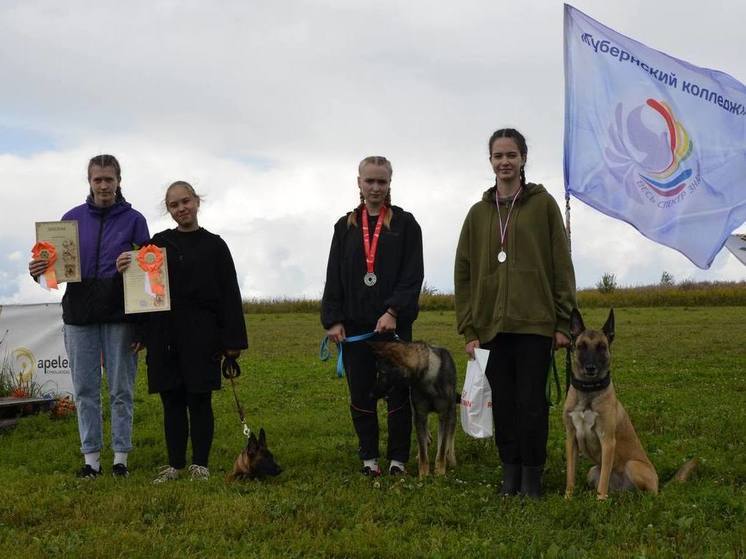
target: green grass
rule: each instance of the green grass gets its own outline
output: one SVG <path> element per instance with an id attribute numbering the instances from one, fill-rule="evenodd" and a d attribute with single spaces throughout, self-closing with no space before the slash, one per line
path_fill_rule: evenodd
<path id="1" fill-rule="evenodd" d="M 371 481 L 357 474 L 356 444 L 349 417 L 345 381 L 335 378 L 333 362 L 321 363 L 316 358 L 321 331 L 316 314 L 263 314 L 247 316 L 252 349 L 243 356 L 239 391 L 251 428 L 266 427 L 270 447 L 285 470 L 276 480 L 226 485 L 222 478 L 244 443 L 229 387 L 215 394 L 216 436 L 211 459 L 212 479 L 206 483 L 179 481 L 155 487 L 149 483 L 166 458 L 161 428 L 160 400 L 146 392 L 144 370 L 138 377 L 135 422 L 135 451 L 130 455 L 131 478 L 78 481 L 72 476 L 80 461 L 75 419 L 52 421 L 45 415 L 23 418 L 14 430 L 0 435 L 0 549 L 3 557 L 93 556 L 124 557 L 234 556 L 239 557 L 743 557 L 746 552 L 746 350 L 743 308 L 629 308 L 618 311 L 613 373 L 617 390 L 663 480 L 669 478 L 686 458 L 696 455 L 703 461 L 697 477 L 687 484 L 666 486 L 659 496 L 623 494 L 601 504 L 585 489 L 571 501 L 563 500 L 564 478 L 563 438 L 559 408 L 552 408 L 545 499 L 535 502 L 496 496 L 499 467 L 493 443 L 465 438 L 459 427 L 456 444 L 458 467 L 442 478 Z M 425 312 L 415 326 L 415 336 L 452 349 L 463 380 L 465 364 L 462 342 L 454 331 L 454 314 L 449 311 Z M 584 313 L 588 326 L 601 326 L 607 310 L 592 309 Z M 104 464 L 110 472 L 111 454 L 104 453 Z"/>
<path id="2" fill-rule="evenodd" d="M 595 308 L 651 307 L 716 306 L 746 306 L 746 282 L 704 282 L 684 281 L 674 285 L 620 286 L 609 292 L 602 292 L 595 288 L 580 289 L 577 293 L 578 306 L 582 309 Z M 248 300 L 243 303 L 245 313 L 250 315 L 268 313 L 319 313 L 321 300 L 309 299 L 275 298 L 266 300 L 258 299 Z M 418 301 L 422 311 L 454 311 L 454 294 L 441 293 L 424 285 Z"/>

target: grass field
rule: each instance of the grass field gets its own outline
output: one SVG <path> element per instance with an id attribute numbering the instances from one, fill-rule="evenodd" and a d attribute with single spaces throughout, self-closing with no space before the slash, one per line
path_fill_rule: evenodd
<path id="1" fill-rule="evenodd" d="M 23 418 L 14 430 L 0 435 L 0 556 L 5 557 L 219 557 L 696 557 L 743 557 L 746 553 L 746 307 L 618 309 L 613 373 L 616 387 L 662 480 L 669 478 L 686 458 L 697 455 L 703 462 L 697 477 L 687 484 L 666 486 L 658 497 L 627 493 L 601 503 L 588 490 L 580 490 L 572 501 L 563 500 L 564 478 L 563 438 L 559 407 L 552 409 L 545 499 L 536 502 L 496 496 L 499 467 L 493 443 L 466 438 L 459 428 L 455 449 L 460 464 L 443 478 L 369 479 L 360 476 L 344 381 L 335 377 L 333 362 L 319 363 L 317 356 L 321 329 L 314 314 L 264 314 L 247 316 L 252 349 L 243 356 L 239 391 L 252 429 L 266 428 L 270 447 L 285 471 L 272 481 L 226 485 L 222 479 L 244 442 L 229 387 L 215 394 L 216 438 L 211 457 L 212 480 L 202 483 L 183 480 L 154 487 L 149 483 L 165 459 L 159 398 L 146 393 L 144 370 L 138 376 L 135 416 L 135 451 L 130 455 L 131 478 L 77 481 L 73 474 L 80 462 L 75 419 L 51 420 L 45 415 Z M 449 310 L 424 312 L 415 326 L 415 337 L 446 346 L 455 353 L 462 383 L 466 359 Z M 606 310 L 593 308 L 584 315 L 589 326 L 601 326 Z M 104 452 L 104 465 L 110 473 L 111 454 Z"/>

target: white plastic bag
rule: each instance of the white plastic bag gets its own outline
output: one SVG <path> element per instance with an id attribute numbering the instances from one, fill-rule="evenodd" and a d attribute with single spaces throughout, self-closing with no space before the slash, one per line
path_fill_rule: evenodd
<path id="1" fill-rule="evenodd" d="M 485 374 L 489 354 L 488 350 L 477 348 L 475 352 L 475 358 L 468 361 L 466 375 L 463 390 L 461 396 L 461 422 L 464 432 L 468 435 L 475 438 L 488 438 L 493 436 L 492 396 L 490 386 Z"/>

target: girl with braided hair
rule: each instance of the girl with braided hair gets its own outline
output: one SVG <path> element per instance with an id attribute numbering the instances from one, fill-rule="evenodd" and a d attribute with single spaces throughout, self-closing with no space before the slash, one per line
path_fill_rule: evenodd
<path id="1" fill-rule="evenodd" d="M 336 222 L 328 261 L 325 287 L 322 300 L 321 321 L 330 341 L 344 344 L 343 359 L 350 395 L 350 407 L 353 423 L 359 442 L 359 456 L 363 461 L 362 474 L 370 476 L 380 476 L 379 457 L 379 431 L 375 397 L 372 393 L 376 382 L 376 359 L 367 343 L 344 342 L 349 337 L 374 333 L 370 340 L 391 340 L 396 333 L 401 339 L 412 341 L 412 325 L 418 314 L 418 300 L 423 280 L 422 234 L 419 225 L 411 214 L 391 204 L 390 189 L 392 166 L 386 158 L 378 156 L 364 158 L 359 165 L 357 182 L 360 194 L 360 205 Z M 388 417 L 388 436 L 387 455 L 390 475 L 405 474 L 405 464 L 409 458 L 412 425 L 408 386 L 397 386 L 387 395 Z"/>
<path id="2" fill-rule="evenodd" d="M 84 204 L 76 206 L 63 215 L 62 220 L 77 220 L 82 281 L 68 284 L 62 302 L 64 343 L 71 367 L 79 432 L 84 464 L 77 474 L 79 478 L 91 479 L 102 475 L 101 452 L 103 446 L 102 389 L 102 364 L 106 374 L 111 410 L 111 446 L 114 453 L 112 475 L 123 478 L 129 475 L 128 456 L 132 448 L 132 433 L 135 381 L 137 360 L 133 326 L 124 313 L 123 284 L 116 268 L 116 257 L 122 251 L 131 249 L 133 244 L 142 245 L 150 236 L 145 218 L 126 201 L 122 193 L 122 170 L 114 155 L 102 154 L 89 159 L 87 173 L 89 192 Z M 29 263 L 29 272 L 37 280 L 47 267 L 46 261 L 36 258 Z"/>
<path id="3" fill-rule="evenodd" d="M 525 138 L 517 130 L 508 128 L 496 131 L 489 140 L 489 159 L 496 178 L 495 183 L 469 211 L 462 228 L 455 261 L 455 302 L 459 334 L 464 334 L 467 353 L 473 358 L 474 349 L 480 347 L 491 351 L 485 373 L 492 387 L 494 431 L 503 471 L 502 494 L 540 497 L 548 434 L 548 406 L 545 389 L 553 349 L 569 345 L 569 315 L 575 304 L 575 279 L 566 235 L 559 206 L 542 185 L 527 182 L 525 176 L 527 149 Z"/>

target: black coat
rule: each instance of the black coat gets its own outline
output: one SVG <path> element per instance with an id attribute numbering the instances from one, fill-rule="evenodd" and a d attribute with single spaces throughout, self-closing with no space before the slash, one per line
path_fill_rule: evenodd
<path id="1" fill-rule="evenodd" d="M 189 392 L 206 392 L 221 388 L 220 362 L 224 349 L 247 349 L 248 343 L 240 293 L 233 261 L 227 244 L 218 236 L 201 228 L 197 231 L 185 233 L 175 229 L 162 231 L 152 238 L 151 243 L 166 249 L 171 303 L 171 311 L 148 314 L 144 320 L 144 342 L 147 347 L 148 384 L 150 393 L 161 392 L 183 387 Z"/>
<path id="2" fill-rule="evenodd" d="M 380 316 L 390 307 L 398 312 L 397 325 L 405 328 L 412 325 L 418 314 L 418 300 L 424 277 L 421 229 L 412 214 L 392 205 L 393 213 L 389 230 L 384 226 L 381 231 L 375 263 L 376 283 L 373 287 L 364 286 L 363 277 L 366 272 L 365 256 L 363 246 L 360 210 L 356 210 L 358 226 L 347 226 L 347 216 L 341 218 L 335 225 L 328 263 L 324 293 L 322 298 L 321 321 L 324 328 L 330 328 L 333 324 L 343 322 L 348 336 L 373 330 Z"/>

